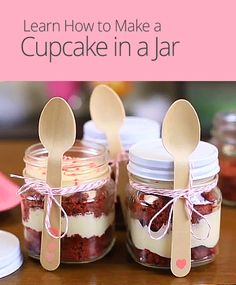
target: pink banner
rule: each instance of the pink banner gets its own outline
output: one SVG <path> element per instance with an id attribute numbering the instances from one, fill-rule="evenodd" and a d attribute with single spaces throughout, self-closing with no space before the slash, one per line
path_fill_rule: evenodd
<path id="1" fill-rule="evenodd" d="M 0 48 L 0 80 L 131 80 L 217 80 L 236 80 L 235 68 L 236 64 L 236 40 L 235 33 L 236 23 L 235 10 L 236 6 L 235 0 L 219 1 L 207 0 L 191 1 L 187 0 L 173 1 L 104 1 L 81 1 L 73 0 L 69 1 L 43 0 L 39 1 L 25 0 L 18 1 L 8 0 L 1 3 L 0 28 L 1 39 Z"/>

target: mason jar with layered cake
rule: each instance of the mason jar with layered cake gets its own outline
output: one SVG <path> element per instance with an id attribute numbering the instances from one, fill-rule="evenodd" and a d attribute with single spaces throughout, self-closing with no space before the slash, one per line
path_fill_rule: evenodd
<path id="1" fill-rule="evenodd" d="M 75 145 L 64 155 L 62 166 L 62 187 L 69 187 L 82 185 L 94 182 L 95 186 L 97 181 L 105 181 L 101 187 L 62 196 L 62 206 L 68 217 L 68 230 L 65 236 L 61 240 L 61 262 L 84 263 L 94 261 L 103 257 L 112 247 L 114 243 L 114 204 L 115 198 L 114 183 L 110 178 L 110 169 L 108 165 L 108 157 L 106 149 L 101 145 L 89 142 L 76 141 Z M 33 188 L 21 195 L 22 217 L 26 247 L 29 255 L 35 258 L 39 258 L 41 242 L 41 235 L 43 226 L 44 206 L 44 196 L 34 189 Z M 40 144 L 31 145 L 26 151 L 24 156 L 25 168 L 23 174 L 26 177 L 38 179 L 45 181 L 47 170 L 47 158 L 48 154 L 45 148 Z M 66 219 L 62 213 L 62 233 L 65 232 L 66 225 Z"/>
<path id="2" fill-rule="evenodd" d="M 127 190 L 128 232 L 127 246 L 130 253 L 134 260 L 139 263 L 146 266 L 166 269 L 170 268 L 172 227 L 171 228 L 172 218 L 171 213 L 172 199 L 171 194 L 165 195 L 165 190 L 169 190 L 173 191 L 174 169 L 173 159 L 164 148 L 161 140 L 138 143 L 130 149 L 128 169 L 130 181 L 130 185 Z M 200 142 L 197 148 L 190 158 L 190 173 L 192 194 L 188 198 L 193 208 L 191 211 L 191 252 L 192 266 L 196 266 L 206 264 L 214 260 L 218 252 L 218 245 L 220 230 L 221 202 L 222 200 L 220 191 L 217 187 L 217 183 L 219 168 L 217 148 L 210 144 L 205 142 Z"/>

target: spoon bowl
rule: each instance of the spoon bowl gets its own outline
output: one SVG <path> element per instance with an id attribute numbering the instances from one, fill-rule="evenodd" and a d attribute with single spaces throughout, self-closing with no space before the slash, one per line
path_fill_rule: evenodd
<path id="1" fill-rule="evenodd" d="M 189 102 L 181 99 L 172 104 L 167 113 L 163 122 L 163 126 L 162 137 L 163 143 L 168 152 L 176 157 L 188 157 L 196 148 L 199 142 L 200 138 L 200 125 L 199 120 L 197 114 L 195 110 Z"/>
<path id="2" fill-rule="evenodd" d="M 98 85 L 93 91 L 90 101 L 90 111 L 92 119 L 95 123 L 98 129 L 99 129 L 106 133 L 112 130 L 119 130 L 122 126 L 124 121 L 125 115 L 125 111 L 122 102 L 117 94 L 109 87 L 105 85 Z"/>
<path id="3" fill-rule="evenodd" d="M 71 148 L 74 143 L 75 139 L 76 127 L 73 113 L 67 102 L 63 98 L 55 97 L 48 102 L 45 106 L 41 114 L 39 121 L 39 137 L 41 142 L 50 154 L 55 153 L 62 154 L 70 148 Z"/>

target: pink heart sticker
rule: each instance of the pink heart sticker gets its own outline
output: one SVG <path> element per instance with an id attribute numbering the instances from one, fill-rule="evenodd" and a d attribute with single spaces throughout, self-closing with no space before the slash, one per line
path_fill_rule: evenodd
<path id="1" fill-rule="evenodd" d="M 54 235 L 55 236 L 59 236 L 59 230 L 56 228 L 50 227 L 52 228 L 49 228 L 50 233 Z"/>
<path id="2" fill-rule="evenodd" d="M 179 269 L 183 269 L 186 265 L 187 261 L 186 263 L 186 259 L 179 259 L 176 261 L 176 265 Z"/>
<path id="3" fill-rule="evenodd" d="M 46 256 L 46 258 L 48 262 L 52 262 L 54 259 L 54 253 L 50 252 L 47 252 L 45 258 Z"/>
<path id="4" fill-rule="evenodd" d="M 50 241 L 48 245 L 48 250 L 50 251 L 54 251 L 56 248 L 56 243 L 54 241 Z"/>

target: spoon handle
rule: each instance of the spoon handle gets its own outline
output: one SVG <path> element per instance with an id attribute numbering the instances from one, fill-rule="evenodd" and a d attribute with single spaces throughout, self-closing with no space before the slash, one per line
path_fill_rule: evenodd
<path id="1" fill-rule="evenodd" d="M 44 205 L 44 218 L 42 234 L 41 241 L 41 246 L 40 261 L 42 266 L 47 270 L 51 271 L 56 269 L 60 264 L 60 238 L 56 239 L 49 235 L 45 226 L 45 220 L 47 209 L 48 197 L 45 196 Z M 52 187 L 57 188 L 61 187 L 61 166 L 62 164 L 61 159 L 55 159 L 49 155 L 48 159 L 47 176 L 47 184 Z M 50 214 L 51 232 L 52 233 L 57 236 L 61 234 L 61 211 L 59 207 L 53 202 L 51 208 Z M 54 197 L 61 206 L 61 196 L 59 195 Z"/>
<path id="2" fill-rule="evenodd" d="M 117 132 L 107 132 L 106 136 L 107 134 L 108 147 L 110 154 L 111 159 L 115 160 L 117 157 L 121 152 L 122 151 L 122 147 L 119 133 Z"/>
<path id="3" fill-rule="evenodd" d="M 185 200 L 186 199 L 182 198 L 177 200 L 174 206 L 173 213 L 172 236 L 171 261 L 171 270 L 174 275 L 178 277 L 182 277 L 187 275 L 191 268 L 191 234 L 190 229 L 191 225 L 191 221 L 188 216 L 185 205 Z M 174 161 L 174 171 L 175 175 L 174 182 L 174 189 L 186 189 L 189 185 L 189 164 L 188 160 L 184 161 Z"/>

